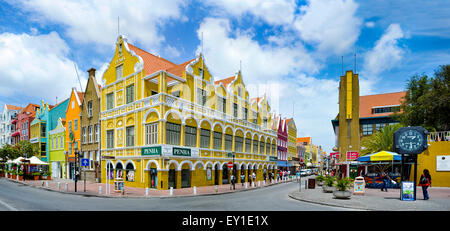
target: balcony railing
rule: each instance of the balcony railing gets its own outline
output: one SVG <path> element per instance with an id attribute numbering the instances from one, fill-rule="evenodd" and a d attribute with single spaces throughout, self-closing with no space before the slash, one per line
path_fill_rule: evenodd
<path id="1" fill-rule="evenodd" d="M 450 131 L 442 131 L 438 132 L 430 132 L 428 135 L 428 142 L 433 142 L 446 141 L 450 141 Z"/>
<path id="2" fill-rule="evenodd" d="M 167 106 L 173 107 L 181 110 L 185 110 L 189 112 L 196 112 L 206 116 L 207 117 L 214 117 L 222 120 L 229 121 L 242 126 L 248 127 L 252 129 L 264 132 L 271 133 L 272 135 L 276 135 L 276 132 L 253 123 L 243 119 L 240 119 L 222 112 L 200 105 L 194 103 L 183 99 L 166 94 L 163 94 L 165 99 L 164 101 Z"/>
<path id="3" fill-rule="evenodd" d="M 116 116 L 120 114 L 129 112 L 138 109 L 147 107 L 151 107 L 159 104 L 164 103 L 168 106 L 179 109 L 179 110 L 189 112 L 189 113 L 194 112 L 199 113 L 207 117 L 211 118 L 211 117 L 227 121 L 256 130 L 269 133 L 276 136 L 276 132 L 270 129 L 260 126 L 256 124 L 243 119 L 240 119 L 222 112 L 200 105 L 191 102 L 165 93 L 159 93 L 128 104 L 122 105 L 106 111 L 102 113 L 102 118 L 105 119 L 108 117 Z M 161 103 L 161 96 L 163 96 L 163 99 Z"/>

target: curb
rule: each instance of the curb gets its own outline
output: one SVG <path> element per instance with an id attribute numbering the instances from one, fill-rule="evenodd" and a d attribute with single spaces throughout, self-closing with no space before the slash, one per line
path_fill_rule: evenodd
<path id="1" fill-rule="evenodd" d="M 333 204 L 322 202 L 315 201 L 311 200 L 308 200 L 294 196 L 295 195 L 291 194 L 295 192 L 292 192 L 288 194 L 289 197 L 296 200 L 305 202 L 315 204 L 323 205 L 328 206 L 341 208 L 356 209 L 370 211 L 377 211 L 377 210 L 366 208 L 362 208 L 357 206 L 353 206 L 341 205 Z"/>
<path id="2" fill-rule="evenodd" d="M 281 184 L 295 182 L 295 181 L 280 182 L 258 187 L 243 189 L 234 191 L 230 191 L 215 193 L 209 193 L 193 195 L 193 194 L 165 196 L 126 196 L 128 195 L 120 196 L 114 196 L 102 195 L 84 192 L 71 192 L 44 187 L 27 184 L 22 181 L 18 181 L 10 178 L 4 178 L 11 182 L 34 188 L 39 189 L 66 194 L 77 195 L 87 197 L 110 198 L 118 199 L 129 198 L 140 198 L 144 199 L 157 198 L 161 199 L 174 198 L 191 197 L 206 196 L 210 196 L 226 194 L 235 193 L 254 190 L 261 189 L 263 188 Z"/>

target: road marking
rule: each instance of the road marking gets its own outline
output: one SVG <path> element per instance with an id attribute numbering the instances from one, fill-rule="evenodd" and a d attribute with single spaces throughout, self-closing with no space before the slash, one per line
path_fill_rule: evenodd
<path id="1" fill-rule="evenodd" d="M 3 200 L 0 200 L 0 204 L 4 205 L 5 207 L 11 211 L 19 211 L 19 210 L 2 201 Z"/>

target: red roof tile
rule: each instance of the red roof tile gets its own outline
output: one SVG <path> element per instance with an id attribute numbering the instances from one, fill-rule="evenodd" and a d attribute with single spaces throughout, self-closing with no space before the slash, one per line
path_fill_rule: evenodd
<path id="1" fill-rule="evenodd" d="M 406 91 L 402 91 L 404 92 L 399 92 L 380 94 L 372 95 L 360 96 L 360 108 L 359 112 L 360 114 L 360 118 L 372 117 L 387 116 L 393 114 L 393 112 L 372 114 L 374 113 L 373 112 L 372 108 L 374 107 L 385 106 L 400 105 L 401 103 L 401 98 L 405 96 L 406 95 Z"/>
<path id="2" fill-rule="evenodd" d="M 144 63 L 144 69 L 147 75 L 151 74 L 160 70 L 166 70 L 172 67 L 176 66 L 177 65 L 163 58 L 156 56 L 129 43 L 128 42 L 128 47 L 132 50 L 139 56 L 143 59 Z"/>

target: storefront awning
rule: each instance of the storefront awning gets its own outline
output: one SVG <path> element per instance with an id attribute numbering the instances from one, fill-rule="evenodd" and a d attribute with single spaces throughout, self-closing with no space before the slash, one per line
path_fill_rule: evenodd
<path id="1" fill-rule="evenodd" d="M 289 162 L 278 160 L 277 163 L 278 167 L 291 167 L 292 166 Z"/>

